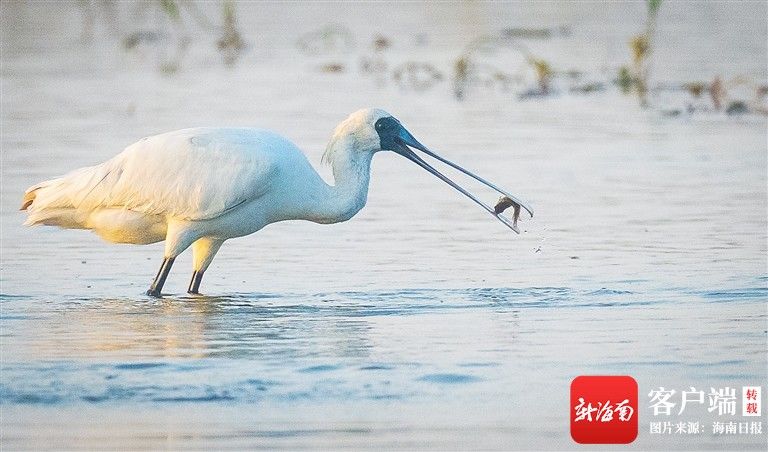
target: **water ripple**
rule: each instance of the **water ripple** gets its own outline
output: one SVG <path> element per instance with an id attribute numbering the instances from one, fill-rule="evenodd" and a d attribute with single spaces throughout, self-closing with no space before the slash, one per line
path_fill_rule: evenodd
<path id="1" fill-rule="evenodd" d="M 427 374 L 416 379 L 419 381 L 443 384 L 459 384 L 470 383 L 480 381 L 480 379 L 474 376 L 466 374 L 440 373 L 434 374 Z"/>

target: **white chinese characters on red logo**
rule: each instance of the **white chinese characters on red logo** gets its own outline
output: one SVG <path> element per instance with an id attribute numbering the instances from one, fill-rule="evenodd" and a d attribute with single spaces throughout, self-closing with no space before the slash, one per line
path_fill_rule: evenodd
<path id="1" fill-rule="evenodd" d="M 625 399 L 614 407 L 610 400 L 603 402 L 597 402 L 597 405 L 593 407 L 592 401 L 586 404 L 584 398 L 578 397 L 579 404 L 574 408 L 576 411 L 576 416 L 573 422 L 586 421 L 592 422 L 594 412 L 594 421 L 605 422 L 611 422 L 614 418 L 614 413 L 617 413 L 617 419 L 623 422 L 629 421 L 634 413 L 634 409 L 628 404 L 630 399 Z"/>
<path id="2" fill-rule="evenodd" d="M 653 411 L 654 416 L 664 415 L 669 416 L 676 413 L 678 415 L 682 414 L 689 405 L 694 404 L 705 405 L 705 394 L 707 411 L 719 415 L 737 415 L 737 405 L 738 397 L 736 388 L 731 387 L 711 388 L 707 394 L 704 390 L 697 390 L 692 386 L 688 392 L 684 390 L 677 396 L 678 390 L 661 387 L 650 391 L 648 395 L 650 402 L 649 406 Z M 761 416 L 761 386 L 743 386 L 742 391 L 742 416 Z M 674 408 L 679 405 L 679 409 Z"/>

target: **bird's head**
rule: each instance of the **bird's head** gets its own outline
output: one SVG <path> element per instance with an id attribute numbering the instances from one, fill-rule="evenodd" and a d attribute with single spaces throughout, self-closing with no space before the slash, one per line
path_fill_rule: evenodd
<path id="1" fill-rule="evenodd" d="M 367 154 L 371 155 L 379 151 L 392 151 L 412 161 L 474 201 L 505 224 L 517 232 L 517 228 L 504 217 L 436 169 L 413 151 L 415 149 L 473 178 L 514 201 L 527 211 L 533 217 L 533 211 L 527 204 L 490 182 L 433 152 L 420 143 L 397 119 L 382 109 L 362 109 L 351 114 L 348 118 L 338 125 L 323 157 L 325 162 L 333 163 L 339 152 L 346 150 L 353 159 L 358 155 Z"/>
<path id="2" fill-rule="evenodd" d="M 346 152 L 357 154 L 372 154 L 382 150 L 381 139 L 377 132 L 376 125 L 381 120 L 385 118 L 394 118 L 384 110 L 378 109 L 362 109 L 353 113 L 338 125 L 335 129 L 333 135 L 323 156 L 323 161 L 332 164 L 339 153 Z"/>

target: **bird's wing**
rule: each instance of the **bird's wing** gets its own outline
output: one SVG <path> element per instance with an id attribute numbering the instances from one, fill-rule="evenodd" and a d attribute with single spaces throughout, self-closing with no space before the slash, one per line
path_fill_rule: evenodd
<path id="1" fill-rule="evenodd" d="M 275 153 L 280 151 L 279 147 L 291 143 L 273 134 L 252 129 L 186 129 L 180 131 L 144 138 L 104 164 L 81 170 L 84 174 L 71 173 L 81 179 L 75 195 L 71 195 L 71 203 L 75 208 L 88 210 L 107 207 L 122 208 L 144 213 L 193 220 L 200 220 L 214 218 L 244 203 L 258 198 L 269 191 L 271 183 L 278 175 L 279 166 L 275 164 Z"/>

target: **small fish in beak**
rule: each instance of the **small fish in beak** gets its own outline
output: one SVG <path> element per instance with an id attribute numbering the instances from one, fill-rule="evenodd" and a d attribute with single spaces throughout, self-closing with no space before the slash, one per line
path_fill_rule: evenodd
<path id="1" fill-rule="evenodd" d="M 506 196 L 501 196 L 494 207 L 494 211 L 496 215 L 503 213 L 506 209 L 510 207 L 514 207 L 513 214 L 513 222 L 512 229 L 519 234 L 520 232 L 517 224 L 519 218 L 521 207 L 517 202 Z"/>

